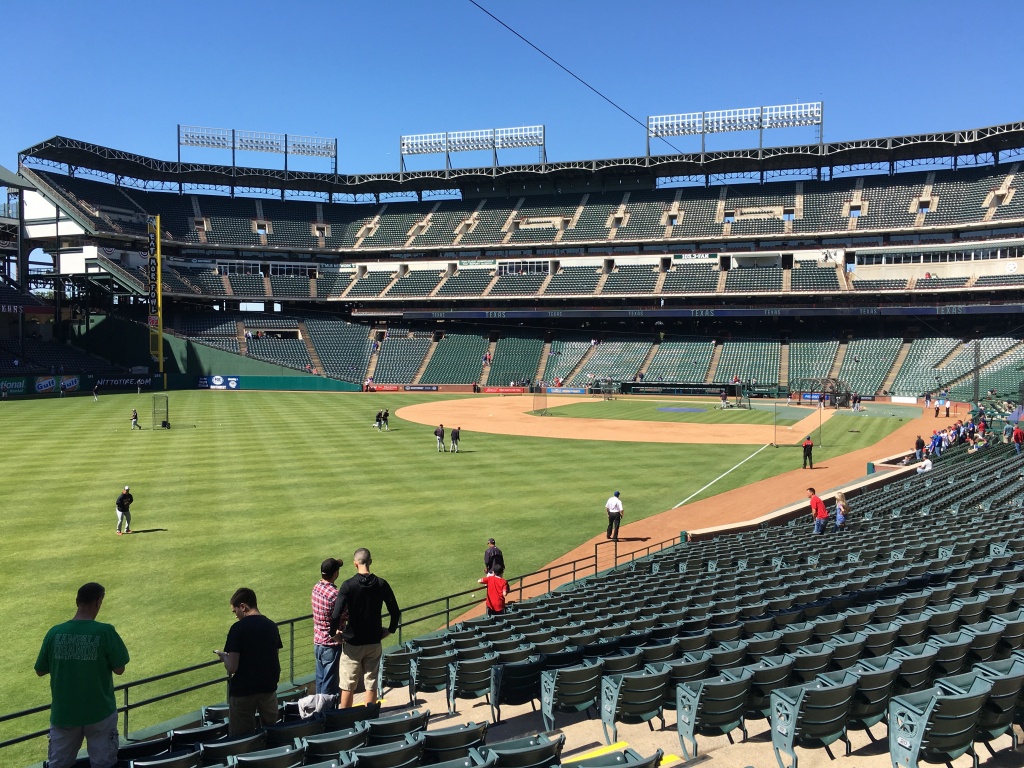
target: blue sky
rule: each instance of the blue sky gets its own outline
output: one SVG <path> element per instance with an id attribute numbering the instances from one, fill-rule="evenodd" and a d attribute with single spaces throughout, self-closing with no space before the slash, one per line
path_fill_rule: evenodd
<path id="1" fill-rule="evenodd" d="M 14 168 L 18 150 L 58 134 L 164 159 L 174 159 L 177 123 L 337 137 L 341 173 L 397 171 L 401 134 L 546 124 L 549 160 L 566 160 L 638 155 L 644 152 L 644 129 L 565 74 L 465 0 L 385 0 L 329 2 L 97 0 L 89 3 L 55 0 L 49 3 L 8 2 L 4 6 L 7 116 L 0 123 L 0 164 Z M 978 127 L 1024 118 L 1024 58 L 1018 54 L 1024 3 L 934 0 L 930 2 L 782 2 L 651 0 L 477 0 L 485 7 L 642 121 L 649 115 L 820 100 L 825 103 L 825 139 L 834 140 Z M 710 137 L 709 149 L 756 145 L 756 133 Z M 812 141 L 813 129 L 765 134 L 769 144 Z M 183 158 L 198 162 L 227 162 L 223 153 L 186 148 Z M 239 164 L 276 165 L 281 159 L 239 154 Z M 411 158 L 411 168 L 440 167 L 442 157 Z M 454 157 L 456 165 L 489 164 L 489 155 Z M 295 160 L 291 166 L 327 171 L 325 160 Z M 533 162 L 535 152 L 503 155 L 505 162 Z M 673 140 L 682 151 L 699 150 L 699 139 Z M 655 143 L 653 152 L 672 151 Z"/>

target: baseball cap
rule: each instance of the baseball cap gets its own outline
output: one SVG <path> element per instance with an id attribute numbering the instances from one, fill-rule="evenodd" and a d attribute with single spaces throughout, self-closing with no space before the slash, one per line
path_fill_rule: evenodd
<path id="1" fill-rule="evenodd" d="M 619 491 L 615 491 L 613 495 L 617 497 L 620 496 L 620 492 Z"/>
<path id="2" fill-rule="evenodd" d="M 126 486 L 125 484 L 124 489 L 126 491 L 130 490 L 130 488 L 127 484 Z"/>
<path id="3" fill-rule="evenodd" d="M 324 575 L 329 575 L 341 569 L 342 562 L 332 557 L 324 560 L 321 565 L 321 573 Z"/>
<path id="4" fill-rule="evenodd" d="M 489 544 L 495 544 L 495 539 L 493 538 L 488 538 L 488 540 L 487 540 Z"/>

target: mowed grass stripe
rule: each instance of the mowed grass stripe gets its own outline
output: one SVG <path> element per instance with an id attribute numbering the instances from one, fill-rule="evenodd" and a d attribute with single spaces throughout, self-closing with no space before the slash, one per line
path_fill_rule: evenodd
<path id="1" fill-rule="evenodd" d="M 0 609 L 6 652 L 0 662 L 0 711 L 48 702 L 48 685 L 30 672 L 44 629 L 71 616 L 75 589 L 83 582 L 97 579 L 109 589 L 102 618 L 117 625 L 133 654 L 126 679 L 135 679 L 205 660 L 222 642 L 232 619 L 226 601 L 237 586 L 253 586 L 267 615 L 279 620 L 309 612 L 309 594 L 324 556 L 349 558 L 358 545 L 372 548 L 377 570 L 391 581 L 405 606 L 474 586 L 480 574 L 485 537 L 497 537 L 513 575 L 537 569 L 603 529 L 603 503 L 612 490 L 621 489 L 631 521 L 666 510 L 748 455 L 750 446 L 702 446 L 557 440 L 466 433 L 461 455 L 437 454 L 431 427 L 391 418 L 392 432 L 379 434 L 370 426 L 377 409 L 439 399 L 430 395 L 387 396 L 370 394 L 171 392 L 171 429 L 130 433 L 128 417 L 134 404 L 148 426 L 152 397 L 129 395 L 7 402 L 0 409 L 7 450 L 0 531 L 5 558 L 0 580 L 8 598 Z M 715 493 L 793 468 L 800 453 L 781 449 L 764 452 L 707 493 Z M 877 440 L 896 420 L 859 419 L 860 434 L 837 435 L 833 446 L 815 453 L 817 461 Z M 136 497 L 132 526 L 143 534 L 115 537 L 114 498 L 127 481 Z"/>

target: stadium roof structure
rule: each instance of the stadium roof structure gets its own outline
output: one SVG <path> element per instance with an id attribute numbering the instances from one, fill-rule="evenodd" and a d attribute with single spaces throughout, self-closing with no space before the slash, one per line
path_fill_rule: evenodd
<path id="1" fill-rule="evenodd" d="M 5 187 L 9 189 L 27 189 L 25 190 L 35 189 L 35 185 L 25 178 L 16 174 L 0 164 L 0 187 Z"/>
<path id="2" fill-rule="evenodd" d="M 887 165 L 892 173 L 899 167 L 941 160 L 988 156 L 998 163 L 1002 154 L 1024 154 L 1024 120 L 990 127 L 893 137 L 786 146 L 531 164 L 358 174 L 342 174 L 202 164 L 160 160 L 59 135 L 19 152 L 19 163 L 85 168 L 115 176 L 116 181 L 131 186 L 164 185 L 194 185 L 348 195 L 425 192 L 486 185 L 546 182 L 555 186 L 585 183 L 595 188 L 621 187 L 622 182 L 653 185 L 656 178 L 791 172 Z"/>

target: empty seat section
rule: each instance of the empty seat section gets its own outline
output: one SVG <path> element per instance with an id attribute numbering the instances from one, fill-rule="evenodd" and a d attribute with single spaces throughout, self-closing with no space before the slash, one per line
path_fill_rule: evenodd
<path id="1" fill-rule="evenodd" d="M 256 227 L 257 213 L 254 199 L 217 197 L 209 195 L 197 196 L 202 215 L 210 222 L 206 233 L 207 241 L 219 244 L 227 244 L 245 246 L 258 246 L 262 244 Z"/>
<path id="2" fill-rule="evenodd" d="M 728 383 L 737 375 L 744 381 L 752 380 L 765 385 L 778 383 L 780 355 L 780 345 L 778 341 L 756 340 L 732 340 L 723 342 L 721 354 L 714 378 L 714 383 Z"/>
<path id="3" fill-rule="evenodd" d="M 608 240 L 610 232 L 609 225 L 615 226 L 612 217 L 621 202 L 623 197 L 622 193 L 596 193 L 588 195 L 587 202 L 574 226 L 564 230 L 560 242 L 603 241 Z"/>
<path id="4" fill-rule="evenodd" d="M 390 335 L 382 342 L 374 375 L 374 381 L 378 383 L 412 383 L 432 342 L 429 337 L 410 338 Z"/>
<path id="5" fill-rule="evenodd" d="M 840 291 L 840 286 L 835 267 L 831 266 L 819 266 L 812 262 L 798 262 L 791 273 L 791 290 L 815 292 L 824 291 Z"/>
<path id="6" fill-rule="evenodd" d="M 462 201 L 447 200 L 441 202 L 437 208 L 425 218 L 426 228 L 419 231 L 412 242 L 413 247 L 435 247 L 451 245 L 455 240 L 457 228 L 467 219 L 473 209 L 472 205 Z"/>
<path id="7" fill-rule="evenodd" d="M 864 338 L 852 340 L 848 343 L 847 350 L 837 378 L 848 384 L 851 392 L 863 394 L 874 394 L 880 391 L 887 375 L 896 359 L 902 344 L 902 338 Z"/>
<path id="8" fill-rule="evenodd" d="M 557 378 L 565 379 L 581 361 L 591 347 L 590 339 L 579 337 L 574 338 L 563 334 L 562 338 L 553 340 L 550 349 L 544 372 L 544 380 L 551 382 Z"/>
<path id="9" fill-rule="evenodd" d="M 574 217 L 583 196 L 566 194 L 566 195 L 526 197 L 521 205 L 513 222 L 513 231 L 507 242 L 512 243 L 549 243 L 557 240 L 559 235 L 569 224 Z"/>
<path id="10" fill-rule="evenodd" d="M 318 248 L 319 239 L 314 233 L 314 224 L 318 223 L 317 206 L 314 202 L 299 200 L 282 200 L 264 199 L 260 201 L 264 220 L 272 231 L 267 234 L 267 244 L 284 247 Z"/>
<path id="11" fill-rule="evenodd" d="M 739 268 L 735 267 L 726 273 L 725 292 L 781 292 L 783 284 L 783 272 L 781 268 L 772 266 L 773 267 L 757 267 Z"/>
<path id="12" fill-rule="evenodd" d="M 393 271 L 367 271 L 362 278 L 355 280 L 351 288 L 346 295 L 346 298 L 355 298 L 359 297 L 366 298 L 377 297 L 391 282 L 394 276 Z"/>
<path id="13" fill-rule="evenodd" d="M 231 286 L 233 295 L 245 297 L 266 297 L 265 285 L 263 276 L 258 274 L 231 274 L 229 277 L 229 282 Z"/>
<path id="14" fill-rule="evenodd" d="M 716 263 L 708 262 L 706 263 L 676 263 L 672 270 L 667 273 L 661 292 L 665 294 L 700 293 L 714 293 L 717 289 L 719 274 Z"/>
<path id="15" fill-rule="evenodd" d="M 537 371 L 544 344 L 542 339 L 533 337 L 505 336 L 497 342 L 488 377 L 488 384 L 502 386 L 509 382 L 533 379 Z"/>
<path id="16" fill-rule="evenodd" d="M 360 249 L 375 248 L 400 248 L 405 246 L 416 226 L 422 222 L 436 203 L 408 203 L 390 203 L 385 206 L 376 219 L 376 228 L 371 235 L 364 238 L 360 244 Z"/>
<path id="17" fill-rule="evenodd" d="M 339 320 L 315 319 L 306 319 L 305 324 L 310 340 L 323 367 L 323 373 L 328 376 L 352 383 L 360 384 L 364 381 L 370 356 L 370 344 L 367 327 Z"/>
<path id="18" fill-rule="evenodd" d="M 489 292 L 488 296 L 531 296 L 536 294 L 547 277 L 547 273 L 529 273 L 527 274 L 504 274 L 499 277 Z"/>
<path id="19" fill-rule="evenodd" d="M 261 338 L 252 338 L 247 343 L 248 356 L 254 358 L 301 370 L 313 365 L 305 345 L 301 339 L 287 338 L 278 338 L 272 335 L 265 335 Z"/>
<path id="20" fill-rule="evenodd" d="M 908 283 L 907 279 L 899 278 L 873 279 L 859 278 L 855 277 L 852 284 L 854 290 L 871 292 L 886 291 L 906 290 Z"/>
<path id="21" fill-rule="evenodd" d="M 602 294 L 652 294 L 655 288 L 658 278 L 658 266 L 651 264 L 618 264 L 613 272 L 609 273 L 602 289 Z"/>
<path id="22" fill-rule="evenodd" d="M 911 344 L 906 357 L 895 378 L 892 389 L 893 394 L 904 396 L 918 396 L 922 394 L 935 391 L 941 387 L 943 377 L 937 370 L 940 363 L 954 352 L 960 343 L 958 339 L 947 337 L 928 337 L 914 340 Z"/>
<path id="23" fill-rule="evenodd" d="M 436 269 L 422 269 L 410 270 L 395 282 L 384 296 L 388 298 L 427 297 L 438 285 L 441 275 Z"/>
<path id="24" fill-rule="evenodd" d="M 482 358 L 488 347 L 488 340 L 483 336 L 452 333 L 447 333 L 438 343 L 436 348 L 420 379 L 420 383 L 429 384 L 471 384 L 479 381 L 482 369 Z"/>
<path id="25" fill-rule="evenodd" d="M 380 209 L 379 205 L 351 204 L 333 204 L 323 203 L 322 208 L 324 214 L 325 224 L 329 225 L 329 235 L 325 237 L 325 245 L 329 248 L 353 248 L 360 232 L 375 216 Z"/>
<path id="26" fill-rule="evenodd" d="M 665 339 L 660 344 L 646 371 L 644 382 L 684 382 L 695 383 L 704 381 L 712 359 L 714 348 L 713 341 L 681 341 Z"/>
<path id="27" fill-rule="evenodd" d="M 440 297 L 480 296 L 493 277 L 491 270 L 487 268 L 471 269 L 466 267 L 449 276 L 447 280 L 442 284 L 436 295 Z"/>
<path id="28" fill-rule="evenodd" d="M 279 275 L 270 277 L 271 290 L 274 297 L 306 299 L 310 298 L 310 280 L 308 277 L 296 276 L 285 276 Z"/>
<path id="29" fill-rule="evenodd" d="M 544 295 L 593 295 L 598 285 L 601 274 L 600 268 L 596 266 L 563 266 L 558 272 L 554 274 L 544 291 Z"/>
<path id="30" fill-rule="evenodd" d="M 571 383 L 576 386 L 582 386 L 594 380 L 605 379 L 616 381 L 630 381 L 638 372 L 651 346 L 651 342 L 647 340 L 609 340 L 596 346 L 592 355 L 573 379 Z"/>
<path id="31" fill-rule="evenodd" d="M 792 390 L 802 379 L 813 379 L 827 377 L 834 363 L 839 346 L 838 340 L 801 340 L 791 340 L 789 347 L 789 376 L 788 385 Z"/>

